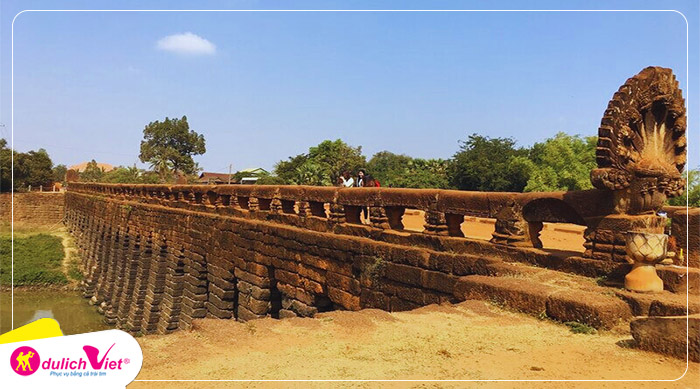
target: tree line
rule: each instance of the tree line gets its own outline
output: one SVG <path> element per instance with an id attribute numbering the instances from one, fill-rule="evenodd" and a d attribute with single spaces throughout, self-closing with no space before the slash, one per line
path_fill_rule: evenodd
<path id="1" fill-rule="evenodd" d="M 66 169 L 65 165 L 54 165 L 46 150 L 31 151 L 24 153 L 18 152 L 7 147 L 7 141 L 0 138 L 0 192 L 9 192 L 14 188 L 15 191 L 26 191 L 30 187 L 38 188 L 40 187 L 51 188 L 55 182 L 62 181 L 65 174 Z M 12 163 L 14 157 L 14 167 Z M 13 179 L 13 170 L 14 172 L 14 182 Z"/>
<path id="2" fill-rule="evenodd" d="M 596 167 L 595 151 L 598 137 L 583 137 L 560 132 L 553 137 L 537 143 L 530 147 L 519 147 L 512 138 L 493 138 L 476 134 L 469 135 L 466 140 L 459 142 L 459 148 L 450 159 L 423 159 L 386 151 L 377 152 L 369 160 L 363 155 L 361 146 L 354 147 L 340 140 L 327 140 L 309 148 L 308 152 L 275 163 L 273 174 L 259 177 L 258 184 L 317 185 L 333 185 L 344 171 L 356 172 L 363 169 L 380 181 L 382 187 L 454 189 L 476 191 L 522 192 L 567 191 L 591 189 L 590 171 Z M 669 200 L 670 205 L 685 205 L 687 195 L 690 206 L 700 206 L 700 168 L 688 171 L 689 177 L 686 194 Z"/>
<path id="3" fill-rule="evenodd" d="M 106 172 L 93 158 L 81 172 L 70 170 L 64 164 L 54 165 L 46 150 L 42 149 L 22 153 L 8 148 L 6 139 L 0 139 L 0 191 L 5 192 L 12 190 L 21 192 L 40 187 L 51 188 L 56 183 L 63 183 L 67 181 L 150 184 L 174 182 L 195 182 L 199 168 L 192 156 L 202 154 L 206 151 L 204 137 L 189 129 L 188 119 L 184 115 L 181 119 L 174 118 L 151 122 L 144 129 L 144 138 L 140 146 L 139 160 L 150 165 L 150 170 L 134 167 L 120 166 Z M 14 156 L 14 168 L 11 162 Z M 14 181 L 11 179 L 14 171 Z"/>
<path id="4" fill-rule="evenodd" d="M 309 152 L 279 162 L 275 165 L 274 174 L 269 180 L 281 184 L 332 185 L 344 170 L 356 172 L 360 169 L 365 169 L 381 182 L 382 186 L 409 188 L 436 188 L 481 191 L 510 191 L 514 192 L 531 191 L 579 190 L 592 188 L 589 177 L 591 169 L 596 167 L 595 157 L 596 137 L 583 138 L 560 133 L 555 136 L 529 148 L 518 147 L 512 138 L 494 138 L 473 134 L 459 143 L 460 147 L 450 159 L 423 159 L 386 151 L 377 152 L 368 160 L 362 153 L 361 147 L 353 147 L 339 139 L 334 141 L 327 140 L 309 148 Z"/>
<path id="5" fill-rule="evenodd" d="M 379 181 L 383 187 L 452 189 L 478 191 L 506 191 L 515 192 L 583 190 L 592 188 L 589 176 L 592 169 L 596 167 L 595 152 L 597 138 L 560 133 L 530 147 L 518 146 L 512 138 L 489 137 L 474 133 L 459 143 L 459 147 L 450 159 L 424 159 L 382 150 L 368 159 L 362 152 L 362 147 L 349 145 L 340 139 L 323 141 L 306 152 L 277 162 L 271 174 L 263 174 L 258 177 L 258 184 L 314 185 L 325 186 L 334 185 L 345 170 L 355 174 L 362 168 Z M 174 183 L 195 182 L 200 168 L 192 157 L 206 153 L 204 136 L 190 129 L 186 116 L 152 122 L 145 126 L 138 159 L 149 165 L 150 169 L 120 166 L 110 171 L 103 171 L 93 159 L 82 172 L 68 171 L 65 165 L 54 165 L 45 149 L 20 153 L 9 149 L 5 140 L 0 138 L 0 190 L 9 192 L 11 185 L 11 158 L 14 154 L 14 190 L 21 191 L 40 186 L 49 187 L 55 182 L 62 182 L 66 179 L 88 182 L 127 183 Z M 689 170 L 688 195 L 691 206 L 700 206 L 700 170 Z M 238 172 L 233 175 L 233 182 L 238 182 L 249 173 Z M 671 204 L 685 204 L 685 195 L 671 200 Z"/>

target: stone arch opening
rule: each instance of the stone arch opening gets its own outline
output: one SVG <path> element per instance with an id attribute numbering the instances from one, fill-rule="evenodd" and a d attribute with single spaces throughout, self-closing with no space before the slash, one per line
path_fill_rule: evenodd
<path id="1" fill-rule="evenodd" d="M 562 223 L 586 226 L 586 222 L 576 210 L 571 205 L 560 199 L 554 198 L 542 198 L 533 200 L 525 204 L 522 209 L 522 217 L 528 224 L 528 233 L 531 241 L 534 247 L 543 248 L 543 244 L 540 238 L 540 234 L 545 227 L 545 223 Z M 565 232 L 571 232 L 574 234 L 582 234 L 582 232 L 574 230 Z M 557 227 L 556 229 L 564 232 L 563 228 Z"/>
<path id="2" fill-rule="evenodd" d="M 539 222 L 568 223 L 586 226 L 585 221 L 573 207 L 562 200 L 554 198 L 543 198 L 533 200 L 524 205 L 522 212 L 524 219 L 528 222 Z"/>
<path id="3" fill-rule="evenodd" d="M 267 270 L 268 270 L 269 285 L 270 295 L 269 299 L 270 303 L 269 308 L 269 313 L 272 318 L 280 319 L 280 311 L 282 308 L 282 295 L 277 285 L 277 281 L 275 275 L 275 268 L 272 266 L 268 266 Z"/>

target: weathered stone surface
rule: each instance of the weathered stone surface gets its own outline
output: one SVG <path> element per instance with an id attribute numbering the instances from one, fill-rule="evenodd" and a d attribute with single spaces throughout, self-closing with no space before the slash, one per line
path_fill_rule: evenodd
<path id="1" fill-rule="evenodd" d="M 12 219 L 17 224 L 32 225 L 52 225 L 58 223 L 63 219 L 65 212 L 65 196 L 64 192 L 31 192 L 29 193 L 0 193 L 0 221 L 9 224 Z M 13 201 L 14 203 L 14 212 L 13 209 Z"/>
<path id="2" fill-rule="evenodd" d="M 564 291 L 554 292 L 548 296 L 546 312 L 547 316 L 563 322 L 573 321 L 583 323 L 598 328 L 609 329 L 622 322 L 631 318 L 631 309 L 627 304 L 617 298 L 605 295 L 577 290 L 578 291 Z"/>
<path id="3" fill-rule="evenodd" d="M 615 211 L 622 214 L 637 214 L 660 209 L 667 198 L 680 195 L 686 185 L 681 175 L 686 163 L 686 112 L 684 98 L 671 69 L 656 67 L 648 67 L 630 79 L 615 93 L 606 110 L 599 129 L 596 156 L 598 168 L 591 171 L 591 181 L 596 188 L 614 191 L 615 197 Z"/>
<path id="4" fill-rule="evenodd" d="M 554 289 L 543 285 L 539 285 L 514 278 L 500 278 L 476 275 L 459 277 L 454 289 L 454 295 L 460 300 L 476 299 L 487 300 L 506 307 L 527 313 L 538 315 L 547 311 L 547 303 L 549 295 L 553 293 Z"/>
<path id="5" fill-rule="evenodd" d="M 692 208 L 687 210 L 685 209 L 679 210 L 673 213 L 672 218 L 672 228 L 671 235 L 676 238 L 677 249 L 683 248 L 684 252 L 685 263 L 677 263 L 680 265 L 686 265 L 700 269 L 700 208 Z"/>
<path id="6" fill-rule="evenodd" d="M 294 311 L 283 309 L 282 308 L 279 312 L 279 318 L 281 319 L 297 317 L 297 315 Z"/>
<path id="7" fill-rule="evenodd" d="M 657 352 L 673 356 L 678 358 L 685 359 L 687 354 L 690 360 L 696 362 L 700 362 L 700 314 L 696 314 L 689 316 L 653 317 L 644 317 L 634 319 L 630 324 L 631 332 L 638 346 L 643 349 Z"/>

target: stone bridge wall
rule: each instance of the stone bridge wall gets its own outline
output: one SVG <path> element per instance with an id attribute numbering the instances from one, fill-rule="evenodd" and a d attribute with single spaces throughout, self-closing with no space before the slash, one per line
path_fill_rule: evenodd
<path id="1" fill-rule="evenodd" d="M 554 255 L 516 238 L 490 242 L 464 238 L 458 226 L 465 214 L 496 217 L 496 238 L 499 222 L 507 233 L 517 221 L 508 210 L 526 208 L 533 195 L 388 189 L 376 190 L 307 187 L 223 186 L 167 186 L 72 184 L 66 198 L 66 221 L 78 245 L 86 275 L 84 291 L 105 313 L 107 320 L 131 331 L 164 333 L 189 326 L 193 318 L 212 317 L 248 320 L 260 317 L 311 316 L 322 310 L 376 308 L 392 311 L 406 310 L 433 303 L 461 300 L 464 294 L 455 293 L 461 276 L 504 274 L 503 261 L 517 261 L 595 277 L 622 278 L 630 269 L 629 264 L 610 260 Z M 402 231 L 400 216 L 406 207 L 426 210 L 426 224 L 424 232 Z M 530 222 L 582 220 L 581 214 L 567 215 L 570 210 L 529 211 Z M 685 285 L 685 279 L 672 272 L 666 286 L 672 291 Z M 371 203 L 370 225 L 360 223 L 360 211 Z M 538 198 L 561 199 L 558 194 L 544 194 Z M 596 198 L 597 191 L 587 191 L 588 198 Z"/>
<path id="2" fill-rule="evenodd" d="M 0 220 L 4 223 L 10 223 L 12 219 L 12 203 L 14 195 L 14 222 L 19 224 L 30 225 L 52 225 L 58 223 L 63 219 L 65 208 L 65 194 L 62 192 L 33 192 L 29 193 L 0 193 Z"/>
<path id="3" fill-rule="evenodd" d="M 246 320 L 267 316 L 311 316 L 318 311 L 340 308 L 351 310 L 370 307 L 392 310 L 406 310 L 426 304 L 450 300 L 456 277 L 453 273 L 454 265 L 439 254 L 426 249 L 414 249 L 354 236 L 338 236 L 250 218 L 212 214 L 182 209 L 117 201 L 69 192 L 68 221 L 86 261 L 88 292 L 102 305 L 108 319 L 130 330 L 146 332 L 166 332 L 189 325 L 192 319 L 208 316 Z M 476 257 L 464 257 L 459 263 L 457 273 L 472 273 L 480 260 Z M 374 281 L 385 277 L 387 282 L 379 289 Z"/>

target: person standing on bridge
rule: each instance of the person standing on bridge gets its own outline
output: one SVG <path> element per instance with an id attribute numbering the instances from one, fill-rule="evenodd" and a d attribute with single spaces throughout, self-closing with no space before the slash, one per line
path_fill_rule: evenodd
<path id="1" fill-rule="evenodd" d="M 364 177 L 364 187 L 380 187 L 380 182 L 375 178 L 371 175 L 370 176 L 369 174 Z"/>
<path id="2" fill-rule="evenodd" d="M 377 180 L 372 176 L 368 174 L 364 174 L 363 177 L 363 187 L 380 187 L 380 184 L 378 180 Z M 370 212 L 369 207 L 364 207 L 362 208 L 364 219 L 366 224 L 370 224 L 370 221 L 369 216 Z"/>
<path id="3" fill-rule="evenodd" d="M 342 174 L 339 178 L 338 181 L 338 186 L 345 187 L 353 187 L 354 185 L 354 180 L 352 176 L 351 178 L 350 172 L 346 170 Z"/>
<path id="4" fill-rule="evenodd" d="M 360 169 L 358 172 L 357 177 L 355 184 L 356 187 L 364 187 L 364 180 L 366 173 L 364 169 Z"/>

